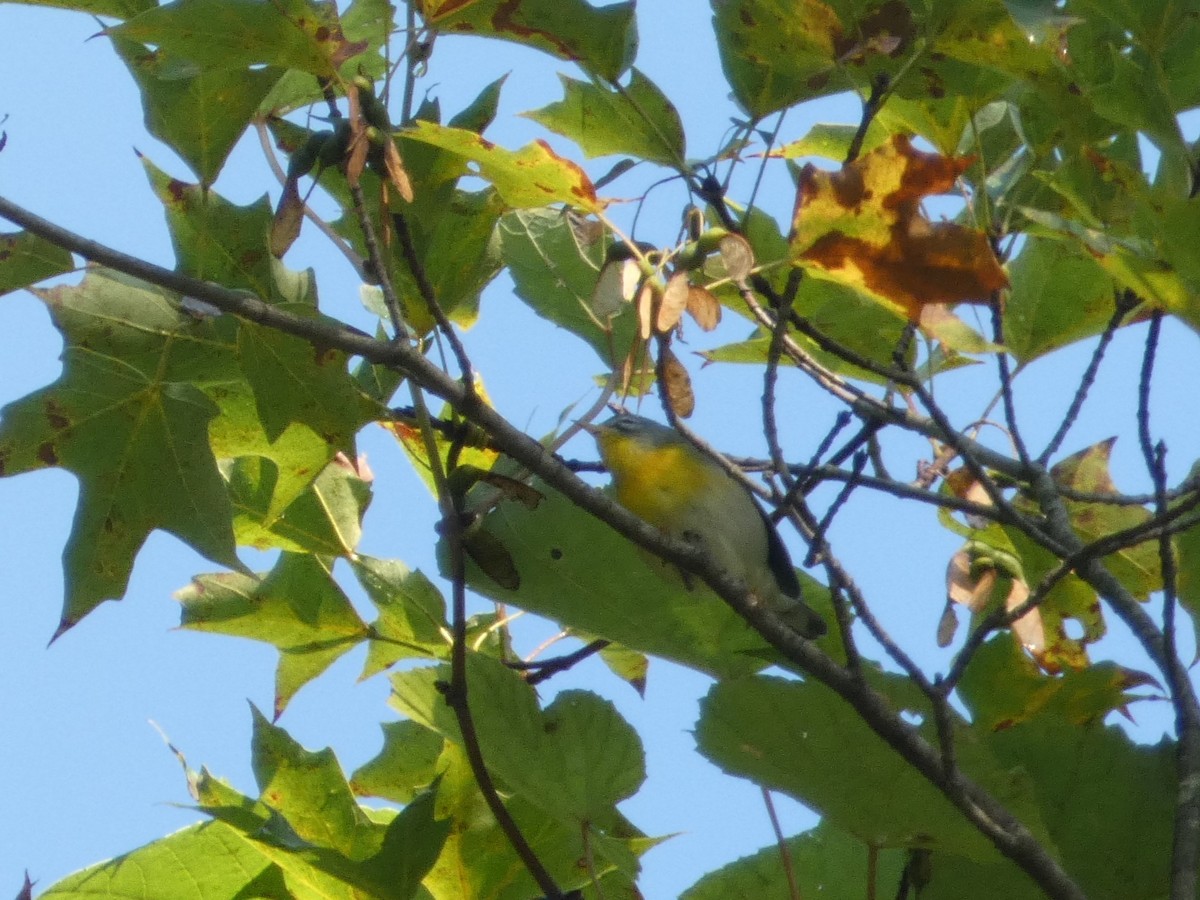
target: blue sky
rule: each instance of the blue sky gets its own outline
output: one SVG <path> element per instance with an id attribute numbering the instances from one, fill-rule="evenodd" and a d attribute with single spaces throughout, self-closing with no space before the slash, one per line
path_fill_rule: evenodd
<path id="1" fill-rule="evenodd" d="M 50 648 L 62 597 L 60 554 L 71 524 L 76 492 L 73 477 L 55 470 L 0 480 L 0 723 L 0 795 L 9 814 L 0 818 L 0 891 L 14 892 L 25 869 L 44 887 L 77 868 L 127 850 L 195 821 L 178 763 L 149 722 L 153 720 L 188 757 L 251 793 L 248 700 L 270 709 L 276 653 L 264 645 L 180 631 L 173 592 L 212 566 L 167 535 L 154 534 L 139 557 L 125 601 L 106 604 Z M 91 18 L 80 14 L 0 3 L 0 111 L 9 144 L 0 155 L 0 194 L 86 236 L 169 266 L 173 260 L 160 206 L 150 193 L 134 147 L 175 176 L 189 177 L 173 153 L 145 133 L 134 84 Z M 613 698 L 646 742 L 649 778 L 641 794 L 621 807 L 648 834 L 679 834 L 646 857 L 643 891 L 650 900 L 674 897 L 702 873 L 771 843 L 770 827 L 756 787 L 721 775 L 695 753 L 690 732 L 708 679 L 662 662 L 653 663 L 644 701 L 593 661 L 547 685 L 542 699 L 565 687 L 590 686 Z M 933 642 L 944 596 L 944 571 L 959 540 L 939 528 L 931 511 L 860 494 L 835 523 L 833 541 L 888 625 L 921 661 L 933 666 L 947 657 Z M 594 399 L 598 367 L 590 349 L 529 313 L 503 276 L 485 293 L 482 321 L 465 338 L 494 402 L 511 420 L 537 434 L 550 430 L 565 407 Z M 678 105 L 694 157 L 719 147 L 733 114 L 712 37 L 707 4 L 646 0 L 639 4 L 641 43 L 637 64 Z M 544 137 L 563 153 L 578 156 L 568 145 L 515 114 L 561 97 L 556 72 L 572 68 L 526 49 L 446 37 L 437 42 L 430 74 L 419 87 L 439 96 L 446 114 L 459 110 L 490 80 L 510 72 L 492 139 L 511 148 Z M 363 658 L 356 652 L 301 691 L 279 723 L 308 747 L 334 746 L 347 772 L 374 756 L 380 745 L 379 722 L 392 719 L 386 678 L 355 683 Z M 360 441 L 377 479 L 361 550 L 435 572 L 431 551 L 435 506 L 390 437 L 371 427 Z M 1129 435 L 1114 451 L 1118 487 L 1146 489 L 1132 427 L 1142 328 L 1121 333 L 1094 395 L 1065 448 L 1074 451 L 1120 430 Z M 0 298 L 0 404 L 9 402 L 56 379 L 61 343 L 39 301 L 23 293 Z M 761 453 L 757 369 L 689 364 L 700 397 L 695 429 L 731 453 Z M 1180 478 L 1196 455 L 1197 427 L 1188 388 L 1200 374 L 1193 334 L 1169 328 L 1155 396 L 1155 422 L 1171 445 L 1171 477 Z M 1017 383 L 1017 398 L 1034 445 L 1049 437 L 1091 352 L 1086 344 L 1034 365 Z M 371 329 L 351 268 L 308 228 L 286 259 L 293 268 L 316 267 L 325 311 Z M 806 459 L 832 421 L 835 408 L 795 372 L 783 379 L 784 440 L 797 459 Z M 240 143 L 215 189 L 241 204 L 277 190 L 252 133 Z M 991 400 L 991 369 L 954 372 L 938 385 L 940 398 L 964 424 Z M 670 185 L 652 194 L 637 237 L 664 245 L 674 240 L 684 196 Z M 789 112 L 781 137 L 794 140 L 816 121 L 856 122 L 858 103 L 841 98 Z M 888 452 L 895 474 L 909 478 L 929 446 L 905 436 Z M 1170 720 L 1164 705 L 1136 707 L 1139 738 L 1156 740 Z M 759 201 L 783 217 L 791 207 L 791 184 L 782 175 L 768 181 Z M 816 822 L 798 803 L 778 798 L 789 835 Z M 693 341 L 697 350 L 744 337 L 744 324 Z M 528 650 L 554 629 L 529 625 L 518 634 Z M 567 452 L 591 459 L 595 448 L 580 439 Z M 1113 654 L 1129 653 L 1129 642 L 1114 627 Z M 750 172 L 736 180 L 732 196 L 746 196 Z M 603 173 L 611 162 L 601 159 L 589 171 Z"/>

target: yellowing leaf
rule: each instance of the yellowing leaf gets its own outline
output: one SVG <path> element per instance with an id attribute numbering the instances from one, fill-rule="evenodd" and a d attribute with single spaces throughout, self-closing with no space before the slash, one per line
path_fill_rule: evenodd
<path id="1" fill-rule="evenodd" d="M 836 172 L 823 172 L 810 165 L 802 170 L 793 221 L 790 253 L 793 264 L 821 269 L 828 277 L 865 291 L 903 309 L 913 323 L 919 320 L 922 306 L 931 303 L 981 302 L 1008 283 L 984 232 L 947 222 L 931 222 L 919 212 L 923 197 L 948 191 L 970 162 L 968 158 L 950 158 L 914 150 L 907 136 L 899 135 Z"/>
<path id="2" fill-rule="evenodd" d="M 479 176 L 493 184 L 505 203 L 512 208 L 536 208 L 560 201 L 587 212 L 599 212 L 606 204 L 597 198 L 595 188 L 585 172 L 576 164 L 559 156 L 543 141 L 536 141 L 515 152 L 498 146 L 472 131 L 440 125 L 421 120 L 416 122 L 414 128 L 402 133 L 405 138 L 439 147 L 475 162 Z"/>

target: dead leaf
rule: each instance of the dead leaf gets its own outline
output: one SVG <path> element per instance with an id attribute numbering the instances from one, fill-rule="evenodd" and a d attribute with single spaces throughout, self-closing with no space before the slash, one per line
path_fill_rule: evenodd
<path id="1" fill-rule="evenodd" d="M 922 306 L 933 303 L 988 302 L 994 292 L 1008 285 L 1007 278 L 993 252 L 986 233 L 950 222 L 932 222 L 919 211 L 923 197 L 948 192 L 973 160 L 968 157 L 951 158 L 915 150 L 907 136 L 895 134 L 890 141 L 834 172 L 822 171 L 809 164 L 801 172 L 790 237 L 791 258 L 795 264 L 820 268 L 830 277 L 902 307 L 912 322 L 919 322 Z"/>
<path id="2" fill-rule="evenodd" d="M 298 237 L 301 231 L 305 205 L 298 189 L 297 180 L 289 175 L 277 206 L 269 233 L 269 246 L 271 254 L 278 259 L 283 257 Z"/>
<path id="3" fill-rule="evenodd" d="M 695 396 L 692 387 L 689 373 L 668 346 L 663 345 L 660 352 L 660 372 L 667 399 L 674 413 L 681 418 L 689 418 L 695 410 Z"/>
<path id="4" fill-rule="evenodd" d="M 952 643 L 958 627 L 958 623 L 954 604 L 949 598 L 944 607 L 937 629 L 937 646 L 944 648 Z"/>
<path id="5" fill-rule="evenodd" d="M 639 334 L 643 340 L 648 340 L 653 333 L 654 311 L 654 292 L 649 283 L 644 283 L 638 293 L 637 302 L 637 308 L 639 320 Z"/>
<path id="6" fill-rule="evenodd" d="M 402 199 L 411 203 L 414 198 L 412 184 L 396 144 L 390 135 L 384 135 L 383 148 L 385 166 L 389 182 L 394 186 Z"/>
<path id="7" fill-rule="evenodd" d="M 348 184 L 352 187 L 357 187 L 366 162 L 370 142 L 367 136 L 367 124 L 364 117 L 358 87 L 352 82 L 347 82 L 346 93 L 349 104 L 350 142 L 345 164 L 345 173 Z"/>
<path id="8" fill-rule="evenodd" d="M 666 285 L 656 315 L 656 328 L 659 334 L 665 334 L 673 329 L 679 322 L 686 307 L 689 293 L 688 275 L 679 271 L 671 276 Z"/>
<path id="9" fill-rule="evenodd" d="M 1058 668 L 1045 660 L 1046 638 L 1041 615 L 1039 609 L 1035 607 L 1015 621 L 1011 626 L 1014 637 L 1042 668 L 1055 672 Z M 1029 586 L 1022 580 L 1014 578 L 1009 593 L 1005 600 L 1005 610 L 1011 612 L 1029 599 L 1030 593 Z"/>
<path id="10" fill-rule="evenodd" d="M 714 330 L 721 320 L 721 304 L 713 293 L 704 287 L 693 285 L 689 285 L 686 303 L 686 309 L 693 319 L 701 329 L 707 332 Z"/>
<path id="11" fill-rule="evenodd" d="M 996 582 L 996 570 L 988 568 L 977 575 L 972 573 L 973 563 L 972 557 L 968 549 L 964 547 L 953 555 L 948 565 L 946 579 L 948 600 L 967 607 L 973 612 L 978 612 L 986 607 Z"/>

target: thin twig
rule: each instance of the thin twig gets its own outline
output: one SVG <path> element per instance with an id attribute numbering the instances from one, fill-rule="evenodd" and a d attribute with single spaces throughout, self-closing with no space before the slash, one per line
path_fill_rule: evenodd
<path id="1" fill-rule="evenodd" d="M 1178 775 L 1174 821 L 1171 872 L 1171 898 L 1195 898 L 1200 852 L 1200 725 L 1194 709 L 1189 709 L 1185 695 L 1186 672 L 1177 655 L 1175 627 L 1176 593 L 1175 561 L 1172 540 L 1165 532 L 1159 539 L 1159 555 L 1163 584 L 1163 653 L 1167 665 L 1164 671 L 1176 717 Z M 1154 446 L 1150 421 L 1151 384 L 1160 338 L 1163 312 L 1155 309 L 1150 318 L 1139 381 L 1137 421 L 1139 440 L 1144 460 L 1156 492 L 1156 520 L 1164 519 L 1168 511 L 1166 497 L 1165 445 L 1161 442 Z"/>
<path id="2" fill-rule="evenodd" d="M 1076 420 L 1093 383 L 1100 365 L 1121 321 L 1132 307 L 1122 300 L 1122 295 L 1117 298 L 1115 309 L 1102 333 L 1070 405 L 1061 424 L 1049 443 L 1038 458 L 1039 465 L 1046 465 L 1059 448 Z"/>
<path id="3" fill-rule="evenodd" d="M 795 875 L 792 857 L 784 835 L 781 826 L 770 791 L 765 787 L 760 787 L 761 793 L 776 840 L 780 855 L 781 862 L 788 886 L 788 897 L 792 900 L 802 900 L 800 891 Z"/>
<path id="4" fill-rule="evenodd" d="M 1008 353 L 1004 348 L 1005 338 L 1003 319 L 1003 309 L 998 292 L 992 297 L 989 305 L 992 313 L 993 341 L 1002 348 L 995 354 L 1008 433 L 1021 463 L 1027 465 L 1031 459 L 1018 427 L 1012 384 L 1013 376 L 1009 366 Z"/>

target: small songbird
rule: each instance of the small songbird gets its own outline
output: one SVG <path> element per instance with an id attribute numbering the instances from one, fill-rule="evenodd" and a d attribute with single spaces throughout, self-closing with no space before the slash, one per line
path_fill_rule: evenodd
<path id="1" fill-rule="evenodd" d="M 745 582 L 757 598 L 802 636 L 813 639 L 826 633 L 826 622 L 801 600 L 801 587 L 787 550 L 773 525 L 747 489 L 736 481 L 717 463 L 672 428 L 630 413 L 620 413 L 600 425 L 586 427 L 596 440 L 602 458 L 612 476 L 614 496 L 621 505 L 668 534 L 697 544 L 704 549 L 718 569 Z"/>

